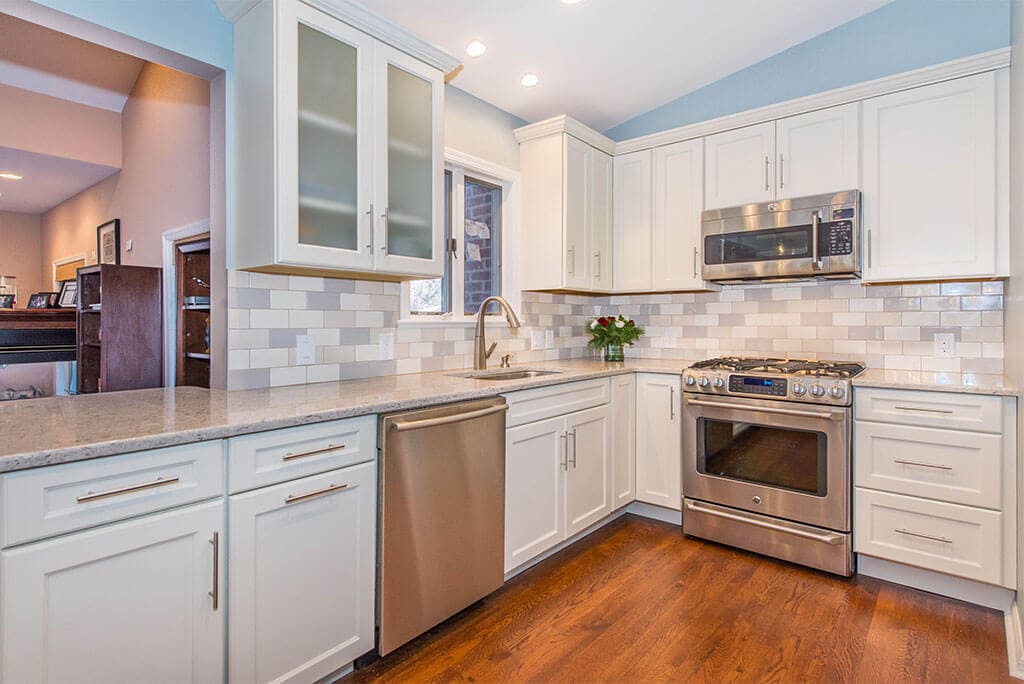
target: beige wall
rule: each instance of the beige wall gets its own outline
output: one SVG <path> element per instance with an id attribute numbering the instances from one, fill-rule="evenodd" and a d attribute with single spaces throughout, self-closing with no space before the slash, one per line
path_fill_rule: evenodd
<path id="1" fill-rule="evenodd" d="M 519 147 L 511 131 L 527 122 L 452 86 L 445 86 L 445 145 L 460 151 L 515 170 L 519 170 Z"/>
<path id="2" fill-rule="evenodd" d="M 40 217 L 36 215 L 8 212 L 0 212 L 0 274 L 17 277 L 18 295 L 17 308 L 25 308 L 30 293 L 49 290 L 53 282 L 49 279 L 44 279 L 44 272 L 40 263 L 41 246 L 40 233 Z"/>
<path id="3" fill-rule="evenodd" d="M 161 266 L 161 233 L 210 218 L 210 105 L 209 82 L 159 65 L 147 64 L 142 71 L 122 114 L 122 171 L 58 205 L 42 215 L 42 263 L 44 271 L 48 273 L 54 260 L 82 252 L 87 253 L 89 263 L 95 263 L 96 227 L 114 217 L 121 220 L 122 264 Z M 128 239 L 134 242 L 132 252 L 126 251 Z"/>

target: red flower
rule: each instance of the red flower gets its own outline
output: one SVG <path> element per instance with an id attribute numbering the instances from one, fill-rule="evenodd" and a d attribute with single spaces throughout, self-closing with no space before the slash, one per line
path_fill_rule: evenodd
<path id="1" fill-rule="evenodd" d="M 633 320 L 629 320 L 628 323 L 629 326 L 635 326 L 635 321 Z"/>
<path id="2" fill-rule="evenodd" d="M 600 317 L 598 320 L 598 323 L 603 326 L 607 327 L 609 323 L 608 319 L 604 317 Z"/>

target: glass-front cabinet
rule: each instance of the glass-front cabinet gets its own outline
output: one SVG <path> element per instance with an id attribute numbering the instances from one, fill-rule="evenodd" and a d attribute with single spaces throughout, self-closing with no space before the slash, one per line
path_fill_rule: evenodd
<path id="1" fill-rule="evenodd" d="M 396 279 L 440 276 L 443 272 L 443 71 L 382 42 L 344 21 L 296 0 L 263 0 L 236 22 L 235 33 L 238 127 L 236 213 L 232 268 L 288 273 L 319 273 Z"/>

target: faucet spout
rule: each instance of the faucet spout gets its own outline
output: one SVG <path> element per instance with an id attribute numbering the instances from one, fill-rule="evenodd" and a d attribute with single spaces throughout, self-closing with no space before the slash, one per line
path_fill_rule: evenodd
<path id="1" fill-rule="evenodd" d="M 521 323 L 518 317 L 507 300 L 499 296 L 492 296 L 485 299 L 481 304 L 476 315 L 476 324 L 474 340 L 474 370 L 485 370 L 487 366 L 487 361 L 498 344 L 494 343 L 488 349 L 485 338 L 485 312 L 490 303 L 495 302 L 505 315 L 508 324 L 511 329 L 517 329 L 521 327 Z"/>

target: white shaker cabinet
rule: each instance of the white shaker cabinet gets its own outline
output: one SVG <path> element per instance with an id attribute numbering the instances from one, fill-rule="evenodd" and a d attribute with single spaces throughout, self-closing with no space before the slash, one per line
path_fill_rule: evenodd
<path id="1" fill-rule="evenodd" d="M 705 209 L 722 208 L 774 200 L 775 172 L 774 158 L 775 148 L 775 122 L 772 121 L 712 135 L 705 138 Z"/>
<path id="2" fill-rule="evenodd" d="M 182 508 L 9 549 L 0 553 L 0 566 L 2 682 L 213 682 L 222 680 L 224 659 L 223 504 L 219 501 Z"/>
<path id="3" fill-rule="evenodd" d="M 234 27 L 237 135 L 244 143 L 237 147 L 236 225 L 244 232 L 235 236 L 231 267 L 286 273 L 318 272 L 393 278 L 442 275 L 443 269 L 443 72 L 404 54 L 335 17 L 296 0 L 263 0 L 240 18 Z"/>
<path id="4" fill-rule="evenodd" d="M 230 592 L 229 677 L 231 682 L 314 681 L 326 677 L 374 648 L 374 594 L 376 534 L 376 462 L 368 462 L 229 497 Z"/>
<path id="5" fill-rule="evenodd" d="M 613 510 L 627 505 L 635 499 L 636 451 L 636 377 L 634 373 L 630 373 L 612 377 L 611 385 L 613 488 L 612 502 Z"/>
<path id="6" fill-rule="evenodd" d="M 565 470 L 566 536 L 571 536 L 612 513 L 611 415 L 607 405 L 568 415 L 566 419 L 567 445 L 567 464 Z"/>
<path id="7" fill-rule="evenodd" d="M 996 181 L 998 128 L 1005 125 L 1005 117 L 997 106 L 997 74 L 989 72 L 865 100 L 863 104 L 863 224 L 865 232 L 864 280 L 881 281 L 964 278 L 1003 275 L 996 255 L 1005 221 L 999 216 Z"/>
<path id="8" fill-rule="evenodd" d="M 701 215 L 703 208 L 703 139 L 698 139 L 654 148 L 652 262 L 651 274 L 652 289 L 658 291 L 707 289 L 701 277 L 702 244 L 701 237 Z"/>
<path id="9" fill-rule="evenodd" d="M 859 189 L 860 161 L 860 134 L 859 103 L 853 103 L 815 111 L 778 120 L 776 124 L 776 199 L 784 199 Z"/>
<path id="10" fill-rule="evenodd" d="M 649 291 L 652 285 L 652 204 L 653 150 L 641 150 L 636 152 L 616 156 L 614 160 L 614 224 L 615 260 L 614 283 L 616 292 Z"/>
<path id="11" fill-rule="evenodd" d="M 681 377 L 677 375 L 638 373 L 636 383 L 637 408 L 636 413 L 636 500 L 681 511 L 681 460 L 682 456 L 681 413 Z"/>

